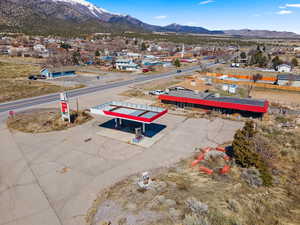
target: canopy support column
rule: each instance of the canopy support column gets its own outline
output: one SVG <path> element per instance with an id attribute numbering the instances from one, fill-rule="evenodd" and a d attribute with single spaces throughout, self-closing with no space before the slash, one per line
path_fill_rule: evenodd
<path id="1" fill-rule="evenodd" d="M 146 128 L 145 123 L 142 123 L 142 129 L 144 135 L 146 131 Z"/>

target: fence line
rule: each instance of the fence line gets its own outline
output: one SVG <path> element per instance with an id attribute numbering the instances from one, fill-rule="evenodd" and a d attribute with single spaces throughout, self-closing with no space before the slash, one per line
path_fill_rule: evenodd
<path id="1" fill-rule="evenodd" d="M 247 85 L 251 85 L 257 87 L 267 88 L 272 89 L 284 90 L 293 91 L 300 91 L 300 87 L 282 86 L 267 84 L 260 83 L 256 83 L 248 81 L 240 81 L 222 80 L 214 78 L 213 81 L 216 83 L 230 84 Z"/>
<path id="2" fill-rule="evenodd" d="M 252 80 L 252 76 L 246 75 L 236 75 L 230 74 L 214 73 L 206 73 L 207 76 L 218 77 L 223 76 L 227 76 L 232 78 L 243 79 Z M 278 79 L 275 77 L 262 77 L 261 81 L 272 81 L 274 82 Z"/>

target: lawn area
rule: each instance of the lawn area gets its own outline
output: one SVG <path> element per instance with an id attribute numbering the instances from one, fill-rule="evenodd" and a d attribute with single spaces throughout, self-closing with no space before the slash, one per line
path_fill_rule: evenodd
<path id="1" fill-rule="evenodd" d="M 26 78 L 31 74 L 37 74 L 40 70 L 40 66 L 30 65 L 23 65 L 19 64 L 7 63 L 0 62 L 0 102 L 3 102 L 16 100 L 29 97 L 33 97 L 51 93 L 59 92 L 72 89 L 84 87 L 85 86 L 80 85 L 69 88 L 65 88 L 61 86 L 55 85 L 42 81 L 31 81 Z"/>

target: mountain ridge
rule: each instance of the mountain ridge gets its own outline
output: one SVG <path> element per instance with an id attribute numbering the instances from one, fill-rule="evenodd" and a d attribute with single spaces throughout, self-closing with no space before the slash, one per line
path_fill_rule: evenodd
<path id="1" fill-rule="evenodd" d="M 65 36 L 105 32 L 122 32 L 126 31 L 141 32 L 162 32 L 185 33 L 197 34 L 218 35 L 227 35 L 253 37 L 257 36 L 276 37 L 296 37 L 300 38 L 300 35 L 290 32 L 260 31 L 256 30 L 252 31 L 247 29 L 241 30 L 235 30 L 217 31 L 211 30 L 201 27 L 173 24 L 165 26 L 152 25 L 144 22 L 129 15 L 124 15 L 110 12 L 85 0 L 1 0 L 0 3 L 0 32 L 21 32 L 31 34 L 53 34 Z"/>

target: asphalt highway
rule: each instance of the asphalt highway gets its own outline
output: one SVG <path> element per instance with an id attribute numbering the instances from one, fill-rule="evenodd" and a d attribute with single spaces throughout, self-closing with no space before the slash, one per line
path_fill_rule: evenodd
<path id="1" fill-rule="evenodd" d="M 192 71 L 200 70 L 199 66 L 192 66 L 194 67 L 185 68 L 181 69 L 182 73 L 177 73 L 177 71 L 174 71 L 157 75 L 142 75 L 137 78 L 131 80 L 121 81 L 113 83 L 96 86 L 84 88 L 68 91 L 69 98 L 71 98 L 87 94 L 114 88 L 120 87 L 142 82 L 155 80 L 174 76 L 179 75 L 184 75 L 189 72 L 194 72 Z M 19 100 L 0 104 L 0 113 L 9 111 L 14 110 L 18 110 L 29 107 L 42 104 L 47 103 L 58 101 L 60 97 L 58 93 L 57 93 L 36 97 L 24 99 Z M 211 63 L 206 66 L 210 67 L 215 64 Z"/>

